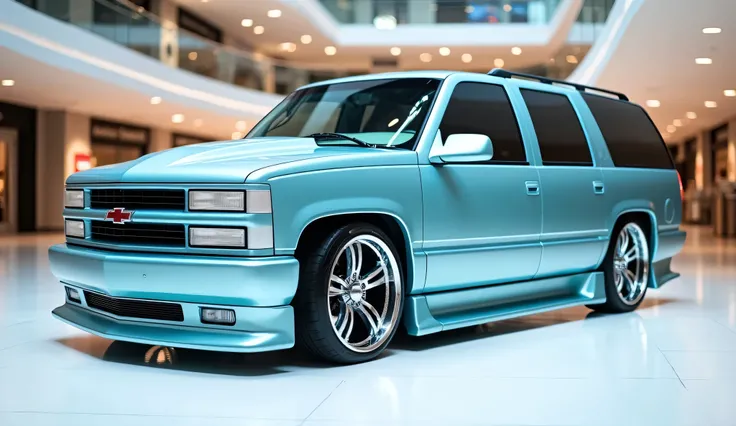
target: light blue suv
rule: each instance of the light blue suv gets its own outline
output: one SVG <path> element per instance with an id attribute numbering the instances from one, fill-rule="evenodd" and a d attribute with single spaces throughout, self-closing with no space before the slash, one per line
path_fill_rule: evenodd
<path id="1" fill-rule="evenodd" d="M 54 310 L 54 316 L 79 328 L 111 339 L 178 347 L 239 352 L 274 350 L 292 347 L 297 341 L 320 357 L 339 363 L 363 362 L 381 354 L 402 324 L 410 335 L 420 335 L 581 304 L 605 312 L 628 312 L 639 306 L 648 288 L 657 288 L 678 275 L 670 270 L 670 259 L 683 248 L 685 233 L 681 231 L 681 186 L 667 148 L 645 111 L 618 93 L 494 69 L 489 75 L 446 72 L 413 72 L 356 77 L 309 85 L 291 94 L 241 140 L 187 146 L 150 154 L 137 160 L 78 173 L 68 178 L 65 199 L 66 243 L 50 247 L 51 269 L 65 287 L 66 303 Z"/>

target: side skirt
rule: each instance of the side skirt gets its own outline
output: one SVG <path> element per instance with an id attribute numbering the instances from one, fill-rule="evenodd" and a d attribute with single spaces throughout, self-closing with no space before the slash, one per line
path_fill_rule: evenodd
<path id="1" fill-rule="evenodd" d="M 452 329 L 475 325 L 553 310 L 588 304 L 604 303 L 606 299 L 604 285 L 604 277 L 602 272 L 590 272 L 566 276 L 476 288 L 411 296 L 407 300 L 404 313 L 404 321 L 408 334 L 419 336 Z"/>
<path id="2" fill-rule="evenodd" d="M 650 278 L 649 287 L 657 289 L 661 287 L 668 282 L 680 276 L 680 274 L 672 271 L 671 268 L 671 262 L 672 258 L 666 258 L 654 263 L 652 269 L 652 275 Z"/>

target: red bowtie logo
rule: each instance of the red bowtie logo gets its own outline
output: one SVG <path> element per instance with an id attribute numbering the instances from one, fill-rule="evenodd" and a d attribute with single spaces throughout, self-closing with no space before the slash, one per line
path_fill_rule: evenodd
<path id="1" fill-rule="evenodd" d="M 115 224 L 123 224 L 130 221 L 133 213 L 133 211 L 125 211 L 125 208 L 115 208 L 108 211 L 104 220 L 111 221 Z"/>

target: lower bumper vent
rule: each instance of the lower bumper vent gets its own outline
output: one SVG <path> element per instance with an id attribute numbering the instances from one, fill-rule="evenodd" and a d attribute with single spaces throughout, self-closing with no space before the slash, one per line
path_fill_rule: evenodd
<path id="1" fill-rule="evenodd" d="M 138 318 L 182 322 L 184 319 L 181 305 L 173 303 L 156 302 L 125 299 L 116 298 L 89 291 L 83 291 L 87 305 L 92 308 L 122 317 Z"/>

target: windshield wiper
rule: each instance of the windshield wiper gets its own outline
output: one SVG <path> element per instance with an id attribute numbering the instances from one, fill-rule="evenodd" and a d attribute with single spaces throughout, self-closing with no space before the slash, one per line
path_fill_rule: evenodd
<path id="1" fill-rule="evenodd" d="M 356 138 L 346 135 L 339 133 L 332 133 L 327 132 L 323 133 L 316 133 L 308 135 L 307 137 L 313 138 L 316 140 L 320 139 L 323 140 L 340 140 L 338 139 L 347 140 L 353 142 L 360 146 L 371 148 L 375 148 L 378 147 L 374 144 L 371 144 Z"/>

